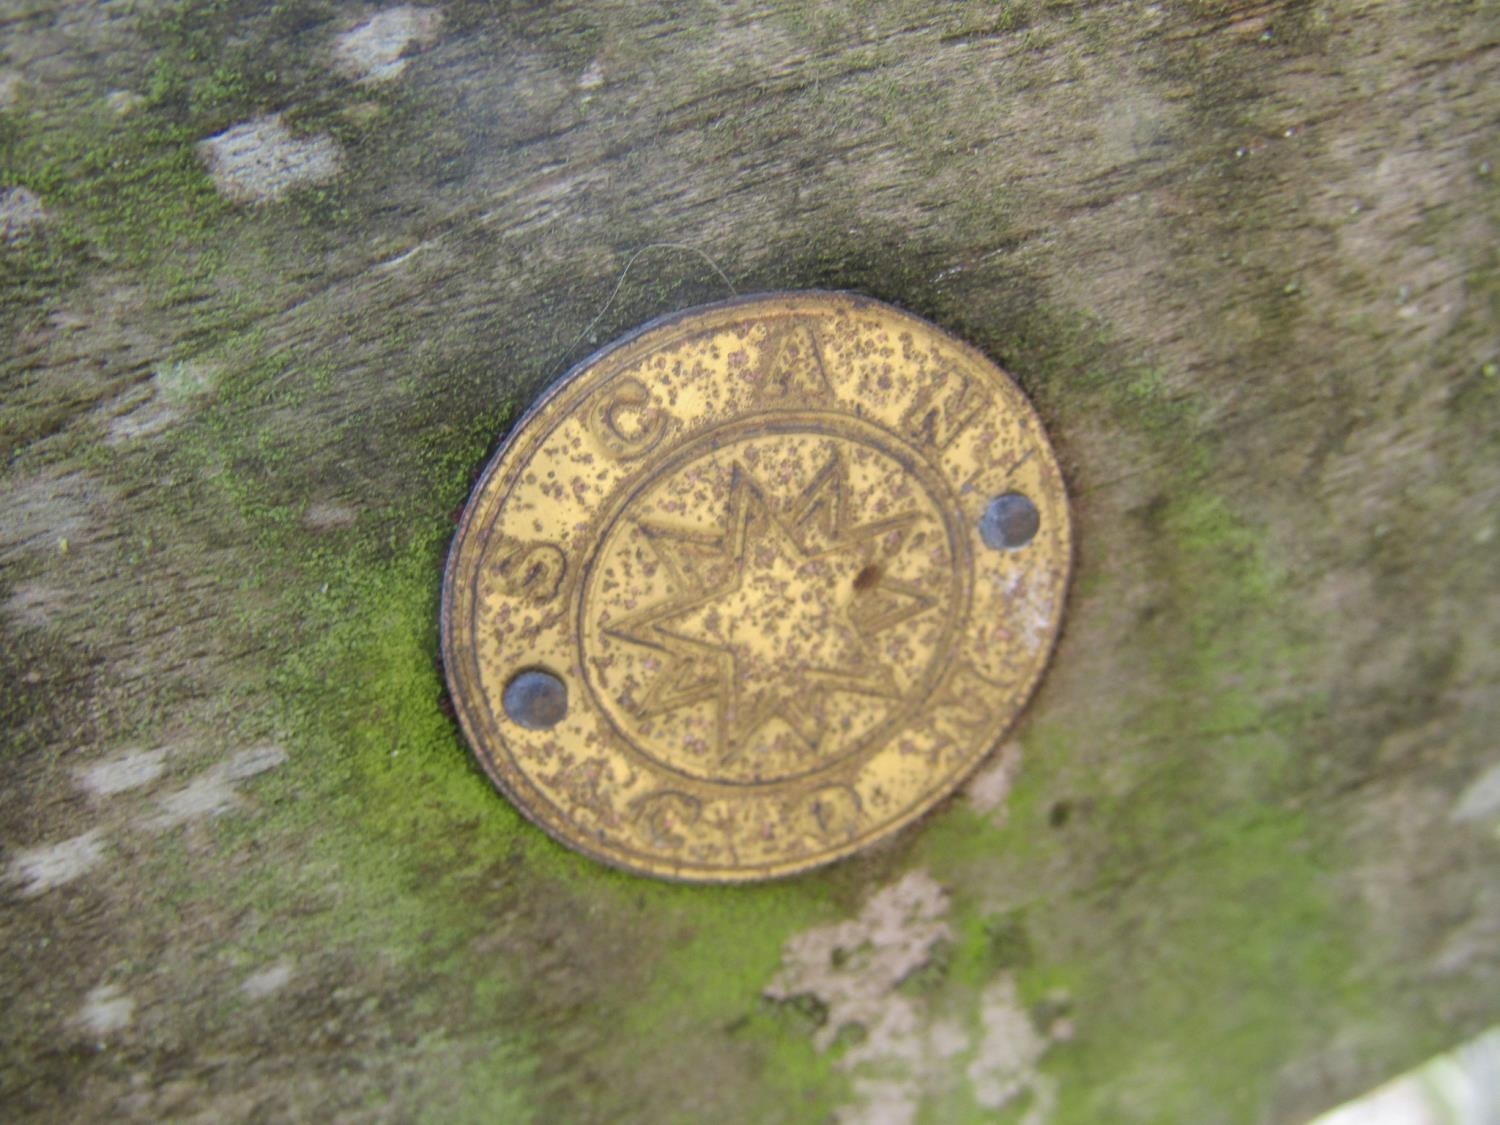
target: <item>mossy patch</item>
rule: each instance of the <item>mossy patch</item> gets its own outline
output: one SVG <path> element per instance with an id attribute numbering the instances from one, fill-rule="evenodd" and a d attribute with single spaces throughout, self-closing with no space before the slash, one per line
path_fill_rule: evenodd
<path id="1" fill-rule="evenodd" d="M 1151 523 L 1178 607 L 1139 636 L 1140 652 L 1171 691 L 1153 691 L 1150 706 L 1106 715 L 1111 731 L 1052 712 L 1023 733 L 1028 756 L 1003 827 L 960 808 L 933 825 L 916 850 L 928 867 L 970 891 L 955 898 L 955 914 L 964 933 L 953 972 L 974 987 L 999 968 L 1015 971 L 1030 1002 L 1043 1003 L 1060 991 L 1076 1000 L 1077 1039 L 1050 1052 L 1042 1068 L 1059 1083 L 1059 1121 L 1252 1120 L 1272 1101 L 1278 1062 L 1318 1046 L 1328 1030 L 1368 1011 L 1355 976 L 1358 921 L 1338 908 L 1332 877 L 1337 865 L 1313 815 L 1294 800 L 1307 766 L 1296 753 L 1307 714 L 1275 705 L 1285 681 L 1307 663 L 1295 624 L 1286 618 L 1280 583 L 1252 532 L 1212 497 L 1188 493 L 1169 501 Z M 1069 766 L 1106 738 L 1131 760 L 1113 765 L 1131 780 L 1116 791 L 1083 782 Z M 1087 811 L 1058 820 L 1053 811 L 1069 795 Z M 1011 908 L 986 918 L 997 896 Z"/>
<path id="2" fill-rule="evenodd" d="M 475 961 L 474 946 L 493 939 L 519 951 L 534 950 L 555 926 L 568 927 L 578 955 L 598 962 L 559 969 L 598 1014 L 568 1031 L 624 1084 L 616 1092 L 587 1094 L 599 1104 L 627 1105 L 652 1087 L 633 1053 L 643 1035 L 707 1051 L 706 1067 L 733 1065 L 724 1089 L 769 1108 L 785 1098 L 826 1108 L 835 1083 L 807 1042 L 786 1036 L 782 1013 L 759 1000 L 787 934 L 828 912 L 823 890 L 807 883 L 733 890 L 666 886 L 603 868 L 557 845 L 523 819 L 473 764 L 446 706 L 435 630 L 441 567 L 454 513 L 502 422 L 495 411 L 456 422 L 433 417 L 421 424 L 430 443 L 406 452 L 416 476 L 411 495 L 365 511 L 353 524 L 309 538 L 289 479 L 294 462 L 241 419 L 280 391 L 285 365 L 250 342 L 223 351 L 246 355 L 218 383 L 216 402 L 199 413 L 173 458 L 199 482 L 193 503 L 209 503 L 233 519 L 267 565 L 252 581 L 261 610 L 241 623 L 250 637 L 279 654 L 268 683 L 293 752 L 290 764 L 257 785 L 262 817 L 224 825 L 217 842 L 230 855 L 258 836 L 307 841 L 311 850 L 298 870 L 246 871 L 228 885 L 191 884 L 199 892 L 274 914 L 285 901 L 308 901 L 307 919 L 292 932 L 258 933 L 245 951 L 263 958 L 328 946 L 389 960 L 420 978 L 450 973 L 455 985 L 419 985 L 409 1003 L 440 992 L 431 1018 L 471 1026 L 474 1037 L 495 1034 L 496 1021 L 546 1026 L 570 1000 L 550 993 L 517 963 Z M 461 1116 L 492 1100 L 482 1092 L 504 1084 L 530 1103 L 579 1107 L 562 1059 L 508 1040 L 494 1051 L 523 1060 L 497 1080 L 492 1059 L 475 1055 L 454 1087 L 481 1091 L 452 1110 Z M 330 871 L 341 889 L 336 909 L 321 903 Z M 166 883 L 189 877 L 175 868 L 159 873 Z"/>
<path id="3" fill-rule="evenodd" d="M 298 802 L 277 817 L 310 814 L 342 825 L 327 836 L 344 884 L 368 883 L 369 902 L 363 910 L 342 912 L 334 935 L 364 945 L 374 940 L 407 958 L 430 958 L 447 949 L 453 970 L 477 986 L 491 978 L 504 993 L 527 991 L 515 969 L 481 968 L 460 951 L 482 937 L 495 908 L 524 897 L 530 926 L 546 929 L 554 909 L 560 920 L 583 908 L 602 934 L 615 933 L 620 948 L 596 951 L 598 979 L 584 982 L 598 1025 L 585 1032 L 599 1065 L 624 1073 L 649 1069 L 635 1054 L 643 1038 L 695 1050 L 705 1028 L 740 1045 L 733 1049 L 762 1080 L 739 1094 L 771 1106 L 784 1095 L 826 1103 L 827 1070 L 807 1043 L 785 1037 L 782 1017 L 759 1001 L 760 989 L 774 972 L 785 936 L 828 911 L 817 888 L 804 884 L 730 890 L 663 885 L 609 870 L 558 846 L 522 818 L 473 765 L 446 710 L 436 648 L 437 576 L 444 536 L 436 534 L 386 565 L 341 565 L 306 607 L 311 644 L 283 666 L 278 689 L 307 758 L 281 782 Z M 564 1076 L 542 1059 L 535 1066 L 549 1097 L 572 1105 Z M 627 1086 L 607 1096 L 627 1100 L 636 1092 Z M 476 1083 L 490 1063 L 474 1062 Z M 543 1013 L 550 999 L 534 998 Z"/>
<path id="4" fill-rule="evenodd" d="M 1072 411 L 1109 409 L 1165 446 L 1157 455 L 1185 471 L 1180 491 L 1142 513 L 1144 534 L 1175 604 L 1141 626 L 1146 673 L 1173 689 L 1095 720 L 1121 724 L 1109 733 L 1049 712 L 1022 731 L 1029 753 L 1003 827 L 960 803 L 932 819 L 884 859 L 761 888 L 698 888 L 664 885 L 605 869 L 554 844 L 503 800 L 471 762 L 446 709 L 437 649 L 438 591 L 450 520 L 500 423 L 494 415 L 455 426 L 437 410 L 405 419 L 425 437 L 405 453 L 417 474 L 406 496 L 310 543 L 298 523 L 295 461 L 234 420 L 285 393 L 281 360 L 261 359 L 224 380 L 224 407 L 201 420 L 208 440 L 183 445 L 269 557 L 281 557 L 291 577 L 268 641 L 282 655 L 272 683 L 297 752 L 281 777 L 266 783 L 273 834 L 311 840 L 348 890 L 340 910 L 319 915 L 320 938 L 464 977 L 469 999 L 444 989 L 443 1017 L 484 1029 L 502 1011 L 530 1026 L 558 1026 L 566 1051 L 528 1040 L 508 1086 L 531 1105 L 588 1113 L 655 1106 L 669 1080 L 639 1053 L 648 1039 L 669 1059 L 691 1058 L 723 1086 L 702 1104 L 777 1107 L 791 1120 L 815 1120 L 846 1096 L 846 1078 L 797 1031 L 797 1015 L 759 999 L 791 933 L 850 913 L 875 875 L 907 865 L 925 866 L 953 889 L 956 942 L 912 987 L 936 1010 L 973 1014 L 972 999 L 997 973 L 1014 972 L 1029 1003 L 1045 1004 L 1060 991 L 1077 998 L 1078 1039 L 1051 1052 L 1042 1067 L 1060 1080 L 1063 1119 L 1149 1119 L 1165 1105 L 1186 1114 L 1228 1104 L 1237 1118 L 1266 1103 L 1266 1088 L 1245 1089 L 1246 1058 L 1265 1076 L 1294 1044 L 1314 1042 L 1325 1013 L 1348 1010 L 1346 930 L 1332 913 L 1308 818 L 1284 803 L 1295 771 L 1287 749 L 1304 713 L 1277 710 L 1275 686 L 1301 664 L 1296 627 L 1278 610 L 1279 578 L 1253 530 L 1198 485 L 1212 458 L 1192 441 L 1192 419 L 1157 393 L 1148 374 L 1134 379 L 1102 365 L 1108 342 L 1086 324 L 1065 329 L 1038 313 L 1005 321 L 1011 363 L 1065 430 Z M 1080 793 L 1068 764 L 1090 740 L 1106 738 L 1136 749 L 1131 785 L 1121 792 Z M 538 951 L 582 917 L 588 928 L 563 942 L 580 964 L 537 985 L 521 967 L 489 963 L 474 952 L 496 931 L 507 949 Z M 494 1082 L 490 1064 L 477 1057 L 453 1077 L 458 1089 Z M 579 1052 L 604 1085 L 569 1086 Z M 1195 1005 L 1195 999 L 1252 990 L 1259 1000 Z M 1282 1004 L 1271 980 L 1288 982 L 1298 1003 Z M 1056 818 L 1063 799 L 1087 811 Z M 1047 882 L 1060 867 L 1070 872 L 1060 888 Z M 1102 576 L 1099 596 L 1125 577 Z"/>
<path id="5" fill-rule="evenodd" d="M 217 197 L 191 146 L 195 138 L 180 124 L 159 120 L 146 109 L 121 120 L 102 100 L 37 107 L 29 118 L 0 117 L 0 163 L 7 181 L 27 187 L 44 201 L 49 216 L 41 231 L 4 256 L 0 287 L 8 299 L 35 300 L 54 295 L 77 279 L 83 266 L 122 265 L 159 270 L 163 300 L 167 305 L 193 295 L 221 262 L 213 247 L 228 207 Z"/>

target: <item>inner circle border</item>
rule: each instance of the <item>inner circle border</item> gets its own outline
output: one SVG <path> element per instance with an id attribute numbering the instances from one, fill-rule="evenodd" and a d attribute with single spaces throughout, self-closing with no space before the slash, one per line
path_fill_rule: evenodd
<path id="1" fill-rule="evenodd" d="M 953 486 L 921 451 L 893 433 L 858 416 L 837 411 L 796 410 L 744 414 L 708 430 L 695 433 L 668 454 L 665 465 L 657 463 L 619 489 L 605 511 L 597 541 L 600 546 L 590 556 L 577 586 L 575 616 L 580 654 L 580 676 L 602 715 L 623 744 L 650 768 L 697 786 L 728 791 L 767 790 L 847 769 L 849 761 L 869 752 L 871 746 L 929 699 L 947 673 L 953 659 L 952 639 L 965 627 L 972 608 L 973 552 L 957 514 L 959 507 Z M 918 465 L 924 491 L 933 501 L 947 538 L 952 564 L 951 590 L 957 610 L 944 627 L 937 658 L 923 672 L 920 691 L 902 703 L 902 707 L 836 758 L 800 772 L 759 781 L 735 781 L 707 778 L 673 767 L 640 747 L 619 725 L 587 670 L 587 624 L 584 617 L 599 556 L 631 504 L 666 474 L 683 468 L 724 444 L 741 440 L 739 430 L 754 430 L 754 436 L 811 434 L 862 442 L 909 470 Z M 851 431 L 862 431 L 858 438 L 851 437 Z"/>

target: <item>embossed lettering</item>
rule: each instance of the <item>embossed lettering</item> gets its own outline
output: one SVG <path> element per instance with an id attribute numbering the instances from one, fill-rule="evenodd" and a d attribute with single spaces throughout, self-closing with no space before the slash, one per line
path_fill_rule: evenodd
<path id="1" fill-rule="evenodd" d="M 960 492 L 965 494 L 975 489 L 979 489 L 987 496 L 1004 491 L 1017 472 L 1029 462 L 1037 452 L 1033 447 L 1027 449 L 1006 465 L 996 466 L 982 463 L 960 484 Z"/>
<path id="2" fill-rule="evenodd" d="M 961 661 L 955 667 L 946 687 L 936 699 L 941 715 L 961 728 L 970 731 L 992 725 L 995 721 L 994 700 L 996 693 L 1004 690 L 1002 685 L 979 673 L 970 661 Z"/>
<path id="3" fill-rule="evenodd" d="M 976 419 L 982 407 L 981 395 L 973 393 L 971 379 L 957 372 L 944 374 L 940 382 L 924 384 L 914 400 L 903 413 L 900 422 L 900 431 L 914 442 L 945 449 Z"/>
<path id="4" fill-rule="evenodd" d="M 562 549 L 551 543 L 510 543 L 499 555 L 495 567 L 503 592 L 513 597 L 523 597 L 534 602 L 547 602 L 557 595 L 567 571 L 567 558 Z"/>
<path id="5" fill-rule="evenodd" d="M 767 349 L 769 360 L 762 379 L 762 394 L 766 399 L 779 400 L 790 398 L 815 399 L 826 397 L 830 388 L 820 349 L 812 329 L 805 324 L 797 324 L 769 345 Z"/>
<path id="6" fill-rule="evenodd" d="M 654 404 L 650 389 L 639 378 L 627 377 L 620 380 L 605 393 L 601 394 L 588 413 L 587 424 L 590 432 L 610 456 L 618 460 L 630 460 L 645 455 L 662 439 L 670 416 Z M 631 415 L 635 416 L 634 424 L 626 425 L 625 419 Z"/>
<path id="7" fill-rule="evenodd" d="M 632 805 L 636 819 L 644 824 L 653 845 L 658 847 L 679 848 L 685 843 L 685 838 L 676 832 L 676 828 L 695 824 L 701 816 L 701 802 L 696 798 L 678 791 L 667 790 L 649 794 L 636 800 Z"/>
<path id="8" fill-rule="evenodd" d="M 809 831 L 828 840 L 838 840 L 850 838 L 856 831 L 862 811 L 862 802 L 858 794 L 852 787 L 842 784 L 830 784 L 822 787 L 811 794 L 806 805 L 806 822 Z"/>

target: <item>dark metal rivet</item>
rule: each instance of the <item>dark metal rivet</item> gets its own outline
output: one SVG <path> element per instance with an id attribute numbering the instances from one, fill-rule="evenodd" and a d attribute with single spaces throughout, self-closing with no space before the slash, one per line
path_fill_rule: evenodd
<path id="1" fill-rule="evenodd" d="M 568 707 L 567 688 L 562 680 L 549 672 L 538 670 L 526 670 L 515 675 L 504 688 L 503 705 L 508 716 L 519 725 L 528 729 L 538 730 L 552 728 L 566 716 Z"/>
<path id="2" fill-rule="evenodd" d="M 1034 503 L 1022 493 L 1010 492 L 994 498 L 987 507 L 979 522 L 979 530 L 986 545 L 994 549 L 1020 549 L 1032 541 L 1040 527 L 1040 514 Z"/>

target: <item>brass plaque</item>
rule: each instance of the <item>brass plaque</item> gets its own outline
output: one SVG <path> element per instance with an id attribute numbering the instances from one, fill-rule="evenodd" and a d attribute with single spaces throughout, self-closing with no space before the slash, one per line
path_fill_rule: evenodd
<path id="1" fill-rule="evenodd" d="M 442 620 L 444 665 L 464 732 L 490 777 L 525 814 L 560 841 L 608 863 L 655 876 L 694 881 L 748 881 L 795 873 L 846 855 L 907 825 L 957 787 L 1004 735 L 1041 676 L 1058 630 L 1071 562 L 1070 518 L 1061 472 L 1036 415 L 1013 381 L 982 355 L 923 320 L 872 300 L 834 292 L 754 296 L 658 319 L 585 362 L 550 390 L 517 425 L 476 486 L 448 559 Z"/>

